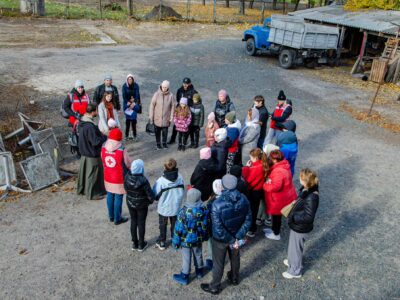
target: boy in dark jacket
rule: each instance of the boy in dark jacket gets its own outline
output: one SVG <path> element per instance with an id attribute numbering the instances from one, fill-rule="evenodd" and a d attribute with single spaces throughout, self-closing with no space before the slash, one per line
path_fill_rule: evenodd
<path id="1" fill-rule="evenodd" d="M 142 108 L 141 107 L 141 100 L 140 95 L 139 88 L 138 84 L 134 80 L 133 74 L 128 74 L 126 81 L 122 86 L 123 108 L 125 115 L 126 122 L 125 135 L 125 139 L 128 140 L 129 136 L 130 127 L 132 127 L 133 140 L 136 140 L 137 132 L 136 128 L 137 120 L 137 114 L 141 112 Z"/>
<path id="2" fill-rule="evenodd" d="M 217 163 L 216 159 L 211 156 L 211 149 L 207 147 L 200 150 L 200 160 L 196 166 L 192 175 L 190 179 L 190 184 L 201 192 L 201 201 L 207 201 L 212 193 L 212 186 L 213 182 L 217 177 Z"/>
<path id="3" fill-rule="evenodd" d="M 191 123 L 189 127 L 189 131 L 191 143 L 188 148 L 198 148 L 199 146 L 199 141 L 200 129 L 203 127 L 204 123 L 204 106 L 203 106 L 200 94 L 197 93 L 193 95 L 193 102 L 192 106 L 189 106 L 192 116 L 192 118 Z"/>
<path id="4" fill-rule="evenodd" d="M 153 203 L 155 197 L 150 185 L 144 174 L 144 162 L 140 159 L 132 161 L 130 172 L 125 178 L 124 182 L 124 186 L 127 193 L 127 204 L 131 218 L 131 233 L 133 245 L 131 250 L 137 250 L 141 253 L 149 244 L 144 240 L 146 221 L 148 210 L 148 206 Z"/>
<path id="5" fill-rule="evenodd" d="M 300 171 L 300 182 L 302 186 L 299 193 L 299 196 L 288 216 L 288 223 L 290 231 L 288 250 L 288 259 L 284 259 L 284 263 L 288 268 L 286 272 L 282 273 L 283 277 L 287 279 L 300 278 L 302 275 L 302 262 L 305 239 L 308 237 L 308 233 L 313 230 L 313 224 L 317 209 L 318 209 L 319 201 L 318 178 L 315 172 L 307 168 Z"/>
<path id="6" fill-rule="evenodd" d="M 208 207 L 201 202 L 201 192 L 194 188 L 188 190 L 185 204 L 179 212 L 175 226 L 172 242 L 174 247 L 177 249 L 181 248 L 182 258 L 182 270 L 180 274 L 174 274 L 173 279 L 179 283 L 186 285 L 189 283 L 189 279 L 191 264 L 191 260 L 193 255 L 196 274 L 197 278 L 201 279 L 204 275 L 203 269 L 202 242 L 206 241 L 209 237 L 210 215 Z"/>
<path id="7" fill-rule="evenodd" d="M 230 145 L 230 141 L 227 138 L 227 130 L 224 128 L 220 128 L 215 131 L 214 135 L 215 141 L 211 148 L 211 153 L 212 157 L 216 159 L 217 163 L 217 178 L 222 178 L 222 176 L 226 174 L 226 162 L 228 153 L 228 149 Z"/>

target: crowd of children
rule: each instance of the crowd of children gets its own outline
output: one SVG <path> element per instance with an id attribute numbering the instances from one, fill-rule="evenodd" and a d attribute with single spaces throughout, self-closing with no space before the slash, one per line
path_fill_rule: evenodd
<path id="1" fill-rule="evenodd" d="M 115 106 L 115 97 L 112 93 L 112 88 L 106 86 L 97 110 L 100 117 L 99 128 L 108 138 L 101 148 L 101 159 L 104 170 L 104 185 L 107 192 L 107 204 L 110 220 L 118 225 L 127 221 L 121 214 L 122 199 L 125 193 L 131 221 L 132 250 L 142 251 L 149 245 L 145 239 L 146 219 L 149 205 L 156 201 L 159 218 L 159 236 L 155 244 L 161 251 L 167 248 L 167 228 L 169 223 L 172 245 L 182 251 L 182 268 L 180 273 L 174 275 L 173 279 L 182 284 L 188 284 L 190 280 L 191 261 L 194 261 L 196 278 L 202 278 L 207 270 L 213 270 L 213 281 L 209 284 L 203 284 L 202 289 L 213 294 L 219 293 L 226 250 L 231 258 L 231 271 L 227 273 L 230 284 L 239 284 L 239 248 L 256 235 L 258 227 L 263 224 L 268 225 L 263 231 L 267 239 L 279 241 L 283 210 L 289 209 L 287 216 L 290 233 L 287 259 L 283 262 L 289 268 L 282 275 L 286 278 L 299 278 L 302 274 L 302 255 L 307 234 L 313 229 L 313 223 L 319 200 L 317 175 L 313 170 L 303 169 L 300 173 L 301 190 L 297 193 L 293 182 L 298 146 L 296 134 L 296 124 L 291 118 L 292 104 L 281 90 L 274 110 L 270 116 L 261 95 L 255 96 L 253 105 L 248 109 L 243 125 L 236 116 L 235 106 L 225 90 L 220 90 L 214 109 L 208 116 L 204 130 L 205 146 L 200 149 L 200 159 L 193 171 L 188 188 L 179 172 L 176 160 L 171 158 L 165 162 L 162 176 L 151 186 L 144 174 L 144 163 L 141 159 L 131 160 L 122 142 L 123 138 Z M 172 120 L 178 138 L 178 151 L 185 151 L 190 136 L 190 148 L 198 148 L 200 144 L 200 133 L 204 123 L 204 107 L 201 102 L 201 96 L 193 87 L 189 78 L 185 78 L 177 96 L 181 95 L 176 106 L 174 97 L 169 91 L 169 81 L 164 81 L 154 96 L 150 106 L 150 120 L 156 127 L 157 149 L 167 148 L 167 130 Z M 136 118 L 141 109 L 139 86 L 134 81 L 133 75 L 129 74 L 122 90 L 124 100 L 123 107 L 126 118 L 125 138 L 129 139 L 129 127 L 133 129 L 133 138 L 136 139 Z M 208 259 L 203 262 L 202 243 L 208 241 Z M 173 133 L 169 144 L 173 144 L 176 138 Z M 74 113 L 73 117 L 80 121 L 80 116 Z M 271 119 L 269 131 L 266 123 Z M 162 107 L 157 103 L 162 100 Z M 94 111 L 89 104 L 89 110 Z"/>

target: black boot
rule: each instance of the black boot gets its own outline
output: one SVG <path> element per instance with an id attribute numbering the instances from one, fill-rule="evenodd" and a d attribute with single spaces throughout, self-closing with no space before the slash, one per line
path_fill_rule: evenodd
<path id="1" fill-rule="evenodd" d="M 199 131 L 196 131 L 194 134 L 194 147 L 192 148 L 198 148 L 199 146 Z"/>
<path id="2" fill-rule="evenodd" d="M 182 150 L 182 145 L 180 143 L 177 150 L 180 151 Z"/>
<path id="3" fill-rule="evenodd" d="M 167 149 L 168 148 L 167 143 L 163 143 L 163 148 Z"/>
<path id="4" fill-rule="evenodd" d="M 186 147 L 187 146 L 183 145 L 181 147 L 181 151 L 185 151 Z"/>

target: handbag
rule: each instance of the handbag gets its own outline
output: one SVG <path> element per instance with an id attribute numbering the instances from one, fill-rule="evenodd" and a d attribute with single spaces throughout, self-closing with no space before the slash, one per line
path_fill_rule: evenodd
<path id="1" fill-rule="evenodd" d="M 149 120 L 146 126 L 146 132 L 150 135 L 154 136 L 155 134 L 155 129 L 154 124 L 151 123 L 150 120 Z"/>
<path id="2" fill-rule="evenodd" d="M 292 210 L 296 202 L 296 200 L 292 201 L 292 202 L 281 209 L 281 214 L 287 218 L 290 213 Z"/>

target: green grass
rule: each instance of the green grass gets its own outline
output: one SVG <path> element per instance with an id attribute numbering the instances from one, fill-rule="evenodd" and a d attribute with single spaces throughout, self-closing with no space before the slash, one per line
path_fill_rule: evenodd
<path id="1" fill-rule="evenodd" d="M 117 20 L 121 21 L 127 19 L 127 11 L 124 7 L 121 11 L 114 11 L 106 9 L 107 10 L 103 9 L 102 16 L 101 15 L 99 9 L 80 5 L 76 4 L 71 4 L 68 9 L 67 5 L 50 1 L 46 1 L 46 17 L 62 18 L 75 19 L 100 19 L 101 17 L 104 19 Z M 19 9 L 19 0 L 0 0 L 0 15 L 11 16 L 15 16 Z"/>

